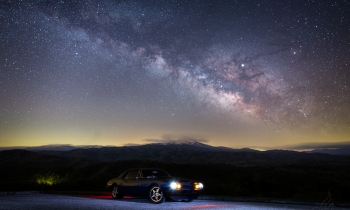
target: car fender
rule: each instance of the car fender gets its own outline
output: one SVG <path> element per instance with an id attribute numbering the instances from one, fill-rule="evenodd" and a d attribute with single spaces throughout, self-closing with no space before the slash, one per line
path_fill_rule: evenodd
<path id="1" fill-rule="evenodd" d="M 121 183 L 119 179 L 117 178 L 116 178 L 109 180 L 107 183 L 107 187 L 112 187 L 114 185 L 118 185 L 119 187 Z"/>

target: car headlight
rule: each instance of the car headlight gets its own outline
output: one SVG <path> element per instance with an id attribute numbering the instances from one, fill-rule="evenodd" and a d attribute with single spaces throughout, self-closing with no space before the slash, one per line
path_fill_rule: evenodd
<path id="1" fill-rule="evenodd" d="M 175 190 L 176 189 L 181 189 L 181 184 L 178 182 L 173 182 L 170 184 L 170 188 Z"/>
<path id="2" fill-rule="evenodd" d="M 200 190 L 204 188 L 202 187 L 204 187 L 202 183 L 195 183 L 194 186 L 195 190 Z"/>

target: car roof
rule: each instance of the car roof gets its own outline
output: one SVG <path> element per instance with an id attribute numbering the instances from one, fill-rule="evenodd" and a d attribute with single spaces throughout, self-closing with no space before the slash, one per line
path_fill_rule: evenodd
<path id="1" fill-rule="evenodd" d="M 134 170 L 161 170 L 167 172 L 165 173 L 169 173 L 163 169 L 155 168 L 132 168 L 127 170 L 126 170 L 119 175 L 118 177 L 120 178 L 124 176 L 127 172 Z"/>

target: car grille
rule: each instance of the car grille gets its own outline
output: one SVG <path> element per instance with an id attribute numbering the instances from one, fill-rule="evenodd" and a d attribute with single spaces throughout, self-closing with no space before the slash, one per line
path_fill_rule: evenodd
<path id="1" fill-rule="evenodd" d="M 194 186 L 193 188 L 193 183 L 191 182 L 181 182 L 181 189 L 184 190 L 193 190 Z"/>

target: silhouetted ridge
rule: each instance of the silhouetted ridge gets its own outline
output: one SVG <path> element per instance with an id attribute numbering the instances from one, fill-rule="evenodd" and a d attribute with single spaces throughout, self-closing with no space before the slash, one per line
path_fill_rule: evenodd
<path id="1" fill-rule="evenodd" d="M 183 163 L 191 163 L 195 164 L 200 163 L 217 163 L 230 164 L 240 166 L 269 165 L 294 164 L 311 164 L 309 163 L 322 164 L 331 161 L 345 161 L 343 157 L 336 156 L 325 154 L 300 152 L 281 150 L 260 151 L 249 149 L 234 149 L 222 147 L 215 147 L 197 142 L 195 143 L 185 143 L 158 143 L 136 146 L 110 147 L 95 148 L 79 149 L 75 149 L 67 151 L 39 151 L 42 153 L 55 155 L 72 159 L 85 159 L 100 162 L 105 162 L 125 160 L 145 160 L 162 162 Z"/>

